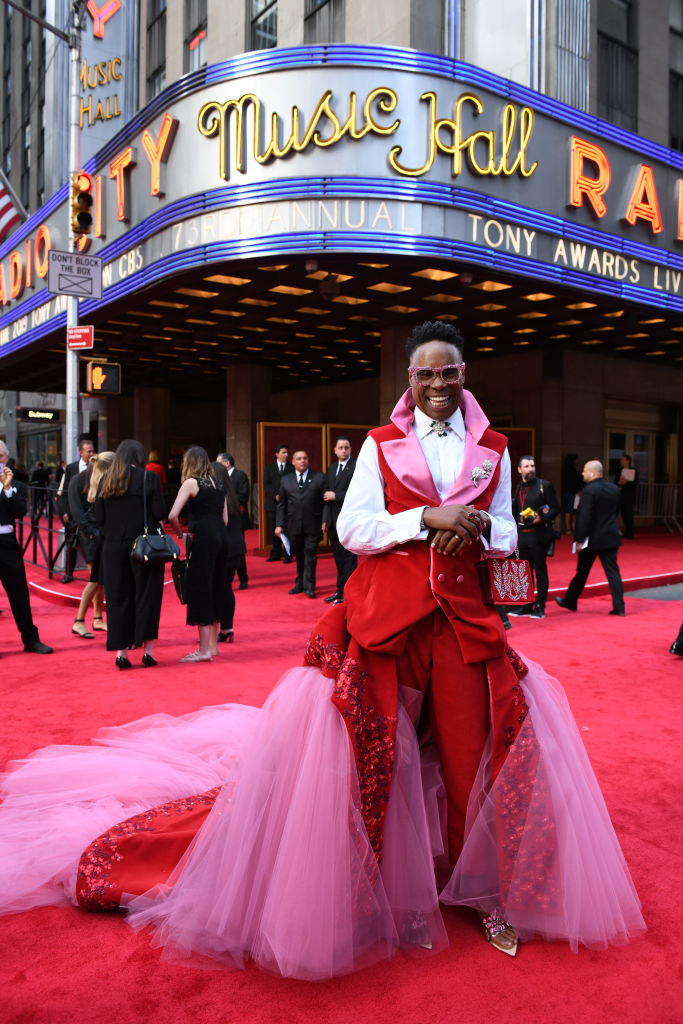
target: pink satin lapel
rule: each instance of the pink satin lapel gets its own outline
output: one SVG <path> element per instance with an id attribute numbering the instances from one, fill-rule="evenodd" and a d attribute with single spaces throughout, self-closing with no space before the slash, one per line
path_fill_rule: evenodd
<path id="1" fill-rule="evenodd" d="M 500 460 L 500 456 L 497 452 L 477 443 L 468 430 L 466 436 L 464 460 L 460 474 L 452 489 L 443 501 L 443 505 L 458 504 L 471 504 L 483 493 Z M 472 480 L 472 471 L 476 465 L 483 470 L 483 464 L 488 459 L 492 467 L 487 476 L 480 479 L 478 485 Z"/>
<path id="2" fill-rule="evenodd" d="M 468 390 L 463 391 L 461 406 L 466 427 L 465 453 L 461 472 L 452 489 L 442 503 L 434 484 L 419 441 L 413 429 L 414 413 L 414 402 L 409 388 L 399 400 L 391 415 L 392 421 L 407 437 L 382 443 L 382 450 L 392 471 L 412 490 L 429 501 L 439 504 L 468 504 L 474 502 L 484 490 L 500 459 L 497 452 L 477 443 L 489 425 L 488 419 L 472 394 Z M 472 470 L 477 466 L 483 470 L 483 464 L 488 459 L 492 467 L 487 476 L 480 479 L 478 486 L 472 479 Z"/>
<path id="3" fill-rule="evenodd" d="M 431 504 L 439 505 L 441 500 L 436 488 L 417 436 L 411 428 L 406 437 L 380 443 L 381 450 L 391 470 L 404 485 Z"/>

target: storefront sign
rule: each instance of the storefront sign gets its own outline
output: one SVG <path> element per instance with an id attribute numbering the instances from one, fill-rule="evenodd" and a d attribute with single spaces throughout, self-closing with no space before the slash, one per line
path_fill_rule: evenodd
<path id="1" fill-rule="evenodd" d="M 61 423 L 63 420 L 63 410 L 36 409 L 34 408 L 18 407 L 17 410 L 17 420 L 23 422 L 42 423 Z"/>

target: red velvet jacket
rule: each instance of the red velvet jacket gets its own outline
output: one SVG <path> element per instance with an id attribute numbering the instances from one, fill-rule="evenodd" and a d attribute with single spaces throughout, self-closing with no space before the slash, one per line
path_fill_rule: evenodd
<path id="1" fill-rule="evenodd" d="M 344 604 L 334 606 L 322 617 L 311 637 L 305 663 L 316 665 L 337 680 L 332 699 L 345 719 L 356 754 L 364 819 L 375 851 L 380 856 L 384 817 L 391 780 L 398 697 L 395 659 L 402 655 L 409 631 L 422 618 L 441 608 L 451 623 L 466 663 L 485 662 L 489 682 L 493 736 L 492 774 L 495 778 L 527 712 L 518 679 L 527 671 L 519 658 L 509 650 L 504 630 L 494 606 L 485 604 L 477 564 L 481 559 L 481 545 L 471 545 L 457 559 L 439 554 L 425 541 L 416 540 L 363 560 L 346 585 Z M 507 439 L 493 431 L 471 396 L 466 396 L 465 423 L 468 431 L 462 472 L 443 503 L 437 493 L 416 436 L 407 425 L 413 420 L 407 393 L 396 408 L 392 424 L 370 432 L 378 447 L 380 469 L 384 480 L 385 506 L 391 514 L 425 505 L 465 503 L 487 510 L 499 480 L 500 461 Z M 474 479 L 472 469 L 486 464 L 486 478 Z M 467 397 L 471 400 L 474 415 L 467 417 Z M 470 430 L 472 420 L 480 429 Z"/>

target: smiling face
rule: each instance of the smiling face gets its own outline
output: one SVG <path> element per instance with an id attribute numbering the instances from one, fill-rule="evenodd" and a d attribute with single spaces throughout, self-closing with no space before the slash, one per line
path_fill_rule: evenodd
<path id="1" fill-rule="evenodd" d="M 463 390 L 464 377 L 460 382 L 445 383 L 439 375 L 426 387 L 416 382 L 412 384 L 412 393 L 416 406 L 432 420 L 445 420 L 454 415 L 459 406 Z M 462 363 L 462 355 L 457 347 L 440 340 L 425 342 L 413 352 L 410 362 L 414 366 L 437 368 L 452 364 Z"/>

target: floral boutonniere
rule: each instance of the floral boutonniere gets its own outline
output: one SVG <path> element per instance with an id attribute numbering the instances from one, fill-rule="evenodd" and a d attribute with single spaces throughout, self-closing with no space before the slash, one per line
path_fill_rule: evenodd
<path id="1" fill-rule="evenodd" d="M 482 466 L 474 466 L 471 473 L 471 479 L 477 486 L 481 480 L 489 477 L 493 468 L 491 461 L 487 459 L 483 461 Z"/>

